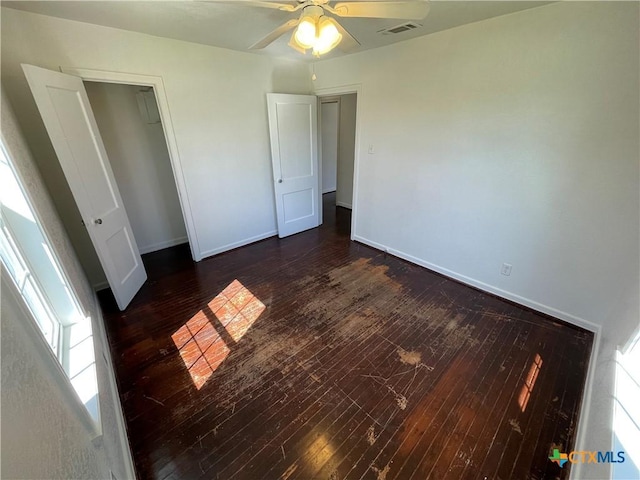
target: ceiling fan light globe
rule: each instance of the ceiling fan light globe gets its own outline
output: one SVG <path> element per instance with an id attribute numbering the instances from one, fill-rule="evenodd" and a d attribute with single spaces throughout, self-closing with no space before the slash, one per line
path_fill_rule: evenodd
<path id="1" fill-rule="evenodd" d="M 337 46 L 342 39 L 342 36 L 338 30 L 333 20 L 328 17 L 322 17 L 319 22 L 319 32 L 314 45 L 313 46 L 313 54 L 317 56 L 327 53 Z"/>
<path id="2" fill-rule="evenodd" d="M 316 40 L 316 25 L 314 21 L 309 17 L 304 17 L 300 22 L 298 26 L 294 35 L 295 40 L 298 44 L 300 46 L 305 49 L 308 49 L 313 47 Z"/>

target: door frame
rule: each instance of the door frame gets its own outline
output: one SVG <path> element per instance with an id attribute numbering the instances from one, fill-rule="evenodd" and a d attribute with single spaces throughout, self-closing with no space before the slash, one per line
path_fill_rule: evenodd
<path id="1" fill-rule="evenodd" d="M 318 98 L 320 103 L 323 97 L 330 97 L 356 93 L 357 97 L 356 102 L 355 148 L 354 155 L 353 195 L 352 202 L 352 211 L 350 235 L 350 239 L 354 241 L 357 222 L 358 200 L 358 184 L 360 168 L 360 154 L 361 124 L 362 84 L 348 84 L 340 86 L 315 89 L 314 93 Z M 319 121 L 319 144 L 321 147 L 321 132 Z M 322 162 L 322 153 L 320 149 L 319 161 Z M 322 169 L 321 163 L 319 167 L 320 173 Z"/>
<path id="2" fill-rule="evenodd" d="M 179 201 L 190 247 L 192 259 L 198 263 L 202 258 L 193 218 L 192 210 L 180 157 L 163 80 L 161 76 L 156 76 L 70 67 L 60 67 L 61 72 L 79 77 L 84 81 L 89 81 L 107 83 L 125 84 L 139 86 L 152 87 L 154 92 L 160 115 L 172 171 L 178 194 Z"/>
<path id="3" fill-rule="evenodd" d="M 337 103 L 338 107 L 337 132 L 337 148 L 339 147 L 340 141 L 340 115 L 341 101 L 340 96 L 318 96 L 318 128 L 319 132 L 318 136 L 319 146 L 319 163 L 320 185 L 323 186 L 322 162 L 324 153 L 322 149 L 322 105 L 324 104 Z M 337 171 L 336 173 L 336 191 L 337 189 Z M 321 195 L 325 195 L 321 187 Z"/>

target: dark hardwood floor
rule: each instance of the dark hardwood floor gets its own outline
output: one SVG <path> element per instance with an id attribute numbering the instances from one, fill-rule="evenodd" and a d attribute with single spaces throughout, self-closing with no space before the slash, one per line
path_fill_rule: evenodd
<path id="1" fill-rule="evenodd" d="M 481 479 L 568 478 L 569 463 L 561 469 L 548 459 L 553 447 L 570 452 L 575 440 L 575 432 L 593 336 L 588 332 L 484 293 L 349 240 L 350 211 L 332 206 L 333 196 L 328 195 L 323 226 L 285 239 L 272 238 L 194 264 L 185 245 L 144 256 L 149 279 L 125 313 L 118 312 L 108 290 L 100 295 L 138 477 L 142 479 L 413 479 Z"/>

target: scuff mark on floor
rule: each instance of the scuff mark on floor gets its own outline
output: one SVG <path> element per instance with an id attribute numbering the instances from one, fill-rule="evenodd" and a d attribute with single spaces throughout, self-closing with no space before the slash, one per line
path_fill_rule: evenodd
<path id="1" fill-rule="evenodd" d="M 367 442 L 369 445 L 373 445 L 375 443 L 376 439 L 374 425 L 371 425 L 367 431 L 366 434 L 366 438 Z"/>
<path id="2" fill-rule="evenodd" d="M 410 365 L 417 365 L 421 363 L 421 353 L 414 351 L 407 351 L 400 347 L 399 347 L 397 351 L 398 354 L 402 363 Z"/>
<path id="3" fill-rule="evenodd" d="M 372 465 L 371 468 L 373 471 L 377 473 L 377 480 L 386 480 L 387 474 L 389 473 L 390 469 L 390 467 L 388 463 L 383 469 L 380 469 Z"/>
<path id="4" fill-rule="evenodd" d="M 401 410 L 405 410 L 408 404 L 408 401 L 406 397 L 402 394 L 397 393 L 394 388 L 388 385 L 386 385 L 387 389 L 394 395 L 396 403 Z"/>
<path id="5" fill-rule="evenodd" d="M 365 410 L 363 409 L 361 405 L 356 402 L 355 400 L 334 382 L 334 386 L 355 406 L 363 413 L 377 424 L 384 429 L 385 427 L 372 416 Z"/>
<path id="6" fill-rule="evenodd" d="M 523 435 L 522 431 L 521 430 L 519 422 L 515 419 L 511 419 L 510 418 L 509 423 L 513 430 L 521 435 Z"/>
<path id="7" fill-rule="evenodd" d="M 408 351 L 398 346 L 397 352 L 400 360 L 402 364 L 412 365 L 416 367 L 416 372 L 418 367 L 422 367 L 429 371 L 433 371 L 434 367 L 424 364 L 421 360 L 421 356 L 420 352 L 414 351 Z M 416 373 L 414 372 L 414 378 Z"/>
<path id="8" fill-rule="evenodd" d="M 165 405 L 164 403 L 150 396 L 144 395 L 143 396 L 143 397 L 154 402 L 155 403 L 164 407 Z"/>

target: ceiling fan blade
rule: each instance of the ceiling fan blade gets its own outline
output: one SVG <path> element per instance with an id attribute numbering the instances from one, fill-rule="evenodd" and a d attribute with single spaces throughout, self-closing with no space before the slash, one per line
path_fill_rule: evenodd
<path id="1" fill-rule="evenodd" d="M 300 4 L 296 5 L 287 4 L 268 1 L 252 0 L 198 0 L 206 3 L 218 3 L 229 4 L 242 5 L 265 8 L 276 9 L 283 11 L 292 12 L 299 10 L 302 6 Z"/>
<path id="2" fill-rule="evenodd" d="M 342 41 L 338 44 L 337 48 L 345 52 L 350 51 L 359 46 L 361 44 L 338 22 L 334 22 L 339 32 L 342 36 Z"/>
<path id="3" fill-rule="evenodd" d="M 409 1 L 380 1 L 344 2 L 335 4 L 331 9 L 324 5 L 324 8 L 341 17 L 391 18 L 421 20 L 428 14 L 430 6 L 428 0 L 411 0 Z"/>
<path id="4" fill-rule="evenodd" d="M 298 25 L 300 19 L 293 19 L 288 21 L 274 30 L 263 38 L 248 48 L 251 50 L 261 49 L 264 48 L 270 44 L 285 33 L 293 28 Z"/>

